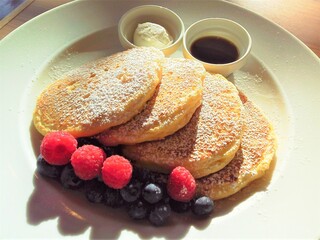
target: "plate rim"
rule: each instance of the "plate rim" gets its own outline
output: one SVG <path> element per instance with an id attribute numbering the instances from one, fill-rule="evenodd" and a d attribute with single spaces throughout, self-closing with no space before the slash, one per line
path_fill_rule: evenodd
<path id="1" fill-rule="evenodd" d="M 60 8 L 66 8 L 69 6 L 76 5 L 80 2 L 86 2 L 84 1 L 76 1 L 68 3 L 41 14 L 40 15 L 24 24 L 15 30 L 3 39 L 0 43 L 0 50 L 4 44 L 3 41 L 6 43 L 6 41 L 10 41 L 14 38 L 16 34 L 22 31 L 30 25 L 32 25 L 34 21 L 35 22 L 53 12 L 60 11 Z M 249 10 L 243 8 L 233 3 L 231 3 L 223 1 L 217 1 L 226 4 L 230 4 L 235 6 L 241 9 L 249 12 L 252 14 L 254 14 L 259 17 L 266 21 L 267 21 L 283 31 L 284 31 L 300 44 L 311 58 L 315 60 L 315 64 L 319 64 L 320 62 L 315 53 L 310 49 L 300 40 L 288 31 L 282 28 L 282 27 L 275 23 Z M 320 103 L 320 100 L 319 102 L 317 98 L 315 103 Z M 319 237 L 320 232 L 316 233 Z M 8 109 L 4 109 L 7 110 L 8 112 Z M 3 139 L 0 140 L 3 141 Z M 78 237 L 80 236 L 75 236 Z"/>

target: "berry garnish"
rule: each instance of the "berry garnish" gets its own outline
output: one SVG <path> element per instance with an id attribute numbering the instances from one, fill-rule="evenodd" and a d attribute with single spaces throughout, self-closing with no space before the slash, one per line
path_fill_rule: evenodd
<path id="1" fill-rule="evenodd" d="M 120 190 L 120 193 L 125 202 L 133 202 L 137 200 L 140 197 L 141 193 L 141 185 L 142 185 L 139 181 L 135 180 L 133 181 L 130 182 L 130 183 Z"/>
<path id="2" fill-rule="evenodd" d="M 71 163 L 74 169 L 76 175 L 81 179 L 86 180 L 90 180 L 98 176 L 101 171 L 102 166 L 106 156 L 103 150 L 100 148 L 93 145 L 83 145 L 83 146 L 79 148 L 72 154 L 71 159 Z"/>
<path id="3" fill-rule="evenodd" d="M 142 192 L 142 195 L 143 199 L 149 203 L 153 204 L 159 202 L 163 197 L 163 191 L 160 186 L 152 183 L 148 183 L 144 188 Z"/>
<path id="4" fill-rule="evenodd" d="M 121 189 L 122 188 L 128 184 L 132 176 L 132 166 L 128 160 L 121 156 L 117 155 L 112 155 L 114 156 L 109 157 L 104 161 L 102 169 L 102 178 L 105 184 L 111 188 L 117 189 Z"/>
<path id="5" fill-rule="evenodd" d="M 188 170 L 183 167 L 180 166 L 173 169 L 169 176 L 167 184 L 167 191 L 170 197 L 173 199 L 177 201 L 186 202 L 190 201 L 194 196 L 196 191 L 196 183 L 194 178 Z"/>
<path id="6" fill-rule="evenodd" d="M 85 195 L 88 201 L 94 203 L 102 203 L 104 199 L 104 194 L 106 190 L 107 187 L 106 186 L 103 182 L 101 182 L 96 179 L 93 180 L 87 181 L 86 182 L 85 191 Z"/>
<path id="7" fill-rule="evenodd" d="M 137 201 L 132 203 L 128 206 L 128 210 L 127 211 L 129 216 L 133 219 L 138 220 L 146 218 L 148 214 L 150 206 L 145 202 L 140 200 Z"/>
<path id="8" fill-rule="evenodd" d="M 64 166 L 52 165 L 46 162 L 41 154 L 38 156 L 37 163 L 37 171 L 43 176 L 53 178 L 59 178 L 62 170 Z"/>
<path id="9" fill-rule="evenodd" d="M 124 200 L 122 198 L 118 189 L 114 189 L 107 187 L 104 193 L 104 203 L 108 206 L 114 208 L 118 208 L 124 205 Z"/>
<path id="10" fill-rule="evenodd" d="M 193 201 L 192 208 L 191 208 L 193 213 L 198 216 L 208 216 L 213 210 L 214 204 L 211 198 L 204 196 L 198 198 Z"/>
<path id="11" fill-rule="evenodd" d="M 183 213 L 189 211 L 191 204 L 191 202 L 183 202 L 177 201 L 173 199 L 170 199 L 169 202 L 171 209 L 175 212 L 179 213 Z"/>
<path id="12" fill-rule="evenodd" d="M 103 146 L 98 142 L 98 140 L 92 137 L 79 137 L 81 138 L 77 138 L 78 143 L 78 147 L 81 147 L 85 145 L 93 145 L 99 147 Z"/>
<path id="13" fill-rule="evenodd" d="M 64 165 L 68 163 L 71 157 L 71 156 L 76 149 L 77 147 L 77 141 L 70 133 L 62 131 L 56 131 L 58 132 L 53 132 L 46 134 L 41 143 L 40 150 L 40 152 L 43 157 L 49 164 L 54 165 Z"/>
<path id="14" fill-rule="evenodd" d="M 138 180 L 142 182 L 147 182 L 149 179 L 150 175 L 150 171 L 144 168 L 134 166 L 133 169 L 133 174 L 132 176 L 133 178 Z"/>
<path id="15" fill-rule="evenodd" d="M 152 224 L 156 226 L 160 226 L 164 224 L 170 216 L 171 212 L 171 209 L 169 204 L 159 203 L 151 211 L 149 215 L 149 220 Z"/>
<path id="16" fill-rule="evenodd" d="M 75 174 L 71 164 L 67 164 L 62 171 L 60 178 L 60 181 L 63 187 L 74 190 L 79 189 L 83 184 L 85 182 L 75 175 Z"/>
<path id="17" fill-rule="evenodd" d="M 109 156 L 119 154 L 120 150 L 120 147 L 116 146 L 117 147 L 112 147 L 106 146 L 100 143 L 96 138 L 92 137 L 81 137 L 77 139 L 78 143 L 78 147 L 80 147 L 84 145 L 93 145 L 98 147 L 102 149 L 103 149 L 107 156 Z"/>

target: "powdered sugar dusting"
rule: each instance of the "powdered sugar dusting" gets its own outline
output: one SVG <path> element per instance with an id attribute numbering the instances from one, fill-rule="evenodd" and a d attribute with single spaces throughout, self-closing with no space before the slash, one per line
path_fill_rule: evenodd
<path id="1" fill-rule="evenodd" d="M 255 107 L 250 101 L 244 103 L 245 108 L 244 121 L 245 119 L 244 132 L 240 148 L 235 157 L 228 165 L 221 170 L 206 177 L 196 180 L 199 187 L 203 192 L 210 191 L 214 192 L 217 188 L 222 189 L 226 192 L 231 192 L 230 188 L 239 188 L 244 181 L 244 179 L 255 179 L 255 175 L 257 175 L 256 168 L 266 156 L 269 152 L 270 149 L 274 149 L 274 139 L 272 127 L 266 118 L 262 114 L 259 109 Z M 271 159 L 267 159 L 266 161 L 271 161 Z M 212 193 L 218 195 L 220 193 Z"/>
<path id="2" fill-rule="evenodd" d="M 216 75 L 207 74 L 204 84 L 203 103 L 197 110 L 187 125 L 179 131 L 163 140 L 152 142 L 144 143 L 132 146 L 125 146 L 123 150 L 124 154 L 140 163 L 147 163 L 154 164 L 167 171 L 178 165 L 185 166 L 195 176 L 194 169 L 204 166 L 198 162 L 211 160 L 212 162 L 203 165 L 212 164 L 213 161 L 219 160 L 226 151 L 230 149 L 241 136 L 242 130 L 241 111 L 242 113 L 242 104 L 237 91 L 233 85 L 223 78 Z M 195 168 L 191 170 L 190 165 Z"/>
<path id="3" fill-rule="evenodd" d="M 123 52 L 89 63 L 70 72 L 61 80 L 56 81 L 43 92 L 38 100 L 36 112 L 42 124 L 50 130 L 63 130 L 80 131 L 78 135 L 90 133 L 96 128 L 100 131 L 100 127 L 105 128 L 122 123 L 128 120 L 139 111 L 136 109 L 130 109 L 136 105 L 141 106 L 147 101 L 146 96 L 151 97 L 160 80 L 158 75 L 161 70 L 158 61 L 163 58 L 163 54 L 158 50 L 151 48 L 136 48 Z"/>
<path id="4" fill-rule="evenodd" d="M 98 136 L 98 139 L 105 144 L 112 144 L 135 143 L 141 139 L 147 134 L 151 134 L 149 138 L 153 137 L 158 139 L 162 138 L 162 130 L 171 128 L 173 133 L 182 127 L 180 122 L 182 118 L 186 118 L 185 122 L 187 123 L 197 107 L 200 105 L 202 97 L 202 82 L 205 75 L 205 70 L 203 66 L 196 61 L 178 58 L 166 58 L 162 63 L 162 79 L 155 93 L 142 112 L 137 115 L 131 120 L 123 125 L 114 127 L 110 129 Z M 170 133 L 166 131 L 167 136 Z"/>

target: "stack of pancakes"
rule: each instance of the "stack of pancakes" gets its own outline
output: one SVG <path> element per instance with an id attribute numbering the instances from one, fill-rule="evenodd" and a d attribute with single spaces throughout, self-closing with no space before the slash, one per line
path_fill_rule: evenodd
<path id="1" fill-rule="evenodd" d="M 262 176 L 268 168 L 275 152 L 276 142 L 272 126 L 259 109 L 242 94 L 240 94 L 235 86 L 220 75 L 214 75 L 207 73 L 201 64 L 196 61 L 179 58 L 165 58 L 161 51 L 154 48 L 134 48 L 96 61 L 77 68 L 45 89 L 38 98 L 34 114 L 34 126 L 44 135 L 49 132 L 61 130 L 70 132 L 76 137 L 93 136 L 107 146 L 121 146 L 123 155 L 139 166 L 163 173 L 169 173 L 175 166 L 185 166 L 197 180 L 198 193 L 216 199 L 224 198 L 238 191 L 252 181 Z"/>

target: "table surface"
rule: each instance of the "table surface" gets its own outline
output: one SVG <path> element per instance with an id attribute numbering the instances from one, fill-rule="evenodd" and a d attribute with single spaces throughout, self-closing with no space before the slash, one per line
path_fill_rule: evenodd
<path id="1" fill-rule="evenodd" d="M 230 2 L 237 4 L 249 10 L 253 11 L 266 18 L 276 23 L 290 32 L 298 38 L 305 44 L 320 58 L 320 0 L 267 0 L 269 1 L 261 0 L 230 0 Z M 31 4 L 20 13 L 2 28 L 0 30 L 0 39 L 4 38 L 8 34 L 21 25 L 36 16 L 48 10 L 68 2 L 72 0 L 34 0 Z"/>

